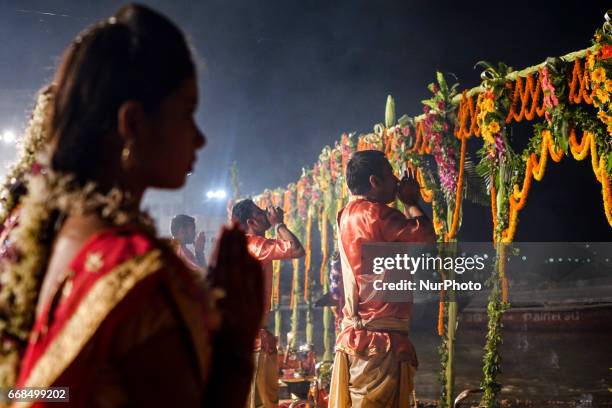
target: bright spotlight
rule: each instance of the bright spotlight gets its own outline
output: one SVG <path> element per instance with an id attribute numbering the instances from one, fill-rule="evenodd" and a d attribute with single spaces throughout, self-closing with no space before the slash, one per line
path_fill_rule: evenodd
<path id="1" fill-rule="evenodd" d="M 227 194 L 225 190 L 211 190 L 206 193 L 206 197 L 209 199 L 214 199 L 221 200 L 226 198 L 227 196 Z"/>
<path id="2" fill-rule="evenodd" d="M 1 136 L 0 137 L 4 143 L 8 144 L 12 144 L 15 142 L 16 138 L 15 133 L 11 130 L 6 130 L 4 131 L 3 131 Z"/>

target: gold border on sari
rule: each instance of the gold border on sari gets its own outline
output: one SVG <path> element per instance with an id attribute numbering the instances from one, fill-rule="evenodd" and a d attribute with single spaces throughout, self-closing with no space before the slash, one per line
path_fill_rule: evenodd
<path id="1" fill-rule="evenodd" d="M 163 264 L 161 258 L 161 250 L 155 249 L 125 262 L 119 265 L 99 279 L 95 283 L 79 304 L 75 311 L 61 330 L 55 337 L 43 355 L 39 358 L 26 382 L 23 387 L 50 387 L 75 359 L 81 350 L 94 335 L 107 316 L 126 296 L 140 281 L 160 270 Z M 15 402 L 12 407 L 30 407 L 33 402 Z"/>

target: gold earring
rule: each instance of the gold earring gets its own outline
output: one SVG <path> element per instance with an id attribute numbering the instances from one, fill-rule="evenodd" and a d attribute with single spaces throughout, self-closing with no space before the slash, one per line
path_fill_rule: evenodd
<path id="1" fill-rule="evenodd" d="M 121 155 L 121 161 L 122 167 L 126 170 L 132 167 L 133 164 L 132 155 L 133 140 L 128 140 L 125 144 L 122 150 Z"/>

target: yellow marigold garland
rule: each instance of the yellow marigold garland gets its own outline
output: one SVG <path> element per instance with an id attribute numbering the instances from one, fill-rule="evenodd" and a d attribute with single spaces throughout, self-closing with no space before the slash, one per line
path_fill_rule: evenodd
<path id="1" fill-rule="evenodd" d="M 281 260 L 276 260 L 272 262 L 273 268 L 273 278 L 274 284 L 272 292 L 272 300 L 271 302 L 272 308 L 276 308 L 280 303 L 280 280 Z"/>
<path id="2" fill-rule="evenodd" d="M 530 176 L 532 173 L 533 164 L 531 160 L 527 160 L 526 165 L 525 176 L 521 190 L 518 189 L 518 185 L 514 184 L 513 193 L 510 201 L 512 206 L 519 210 L 523 208 L 526 203 L 527 195 L 528 195 L 531 184 L 532 177 Z"/>
<path id="3" fill-rule="evenodd" d="M 421 187 L 420 188 L 420 193 L 423 200 L 427 203 L 431 203 L 433 199 L 433 191 L 429 189 L 426 188 L 426 185 L 423 173 L 420 169 L 416 168 L 416 177 L 418 182 Z"/>
<path id="4" fill-rule="evenodd" d="M 443 231 L 443 222 L 438 218 L 437 213 L 436 211 L 432 211 L 433 218 L 433 222 L 435 233 L 439 236 Z"/>
<path id="5" fill-rule="evenodd" d="M 329 258 L 329 253 L 328 228 L 327 217 L 321 209 L 319 219 L 319 226 L 321 241 L 321 247 L 322 257 L 320 269 L 320 283 L 323 285 L 326 279 L 326 268 Z"/>
<path id="6" fill-rule="evenodd" d="M 602 192 L 604 207 L 605 212 L 607 220 L 610 226 L 612 226 L 612 193 L 610 185 L 610 181 L 608 173 L 605 171 L 603 171 L 601 176 Z"/>
<path id="7" fill-rule="evenodd" d="M 540 154 L 539 159 L 535 153 L 531 153 L 529 160 L 532 162 L 533 166 L 532 172 L 533 176 L 537 181 L 541 181 L 543 177 L 545 170 L 548 156 L 547 151 L 546 141 L 543 139 L 541 146 Z"/>
<path id="8" fill-rule="evenodd" d="M 513 241 L 518 221 L 518 212 L 524 207 L 531 185 L 532 177 L 540 182 L 543 177 L 548 155 L 556 162 L 560 161 L 563 155 L 562 149 L 556 150 L 550 131 L 543 130 L 539 160 L 533 152 L 527 161 L 524 181 L 521 190 L 515 185 L 509 200 L 509 214 L 508 227 L 502 232 L 502 242 L 508 243 Z M 596 141 L 590 132 L 584 131 L 580 144 L 576 138 L 576 130 L 571 129 L 569 139 L 570 152 L 577 161 L 584 160 L 589 153 L 591 154 L 591 163 L 595 177 L 602 185 L 602 197 L 606 218 L 612 227 L 612 199 L 610 189 L 610 181 L 606 169 L 605 157 L 598 157 Z M 494 231 L 497 223 L 495 212 L 493 212 Z M 492 210 L 495 203 L 492 198 Z M 494 194 L 494 188 L 491 193 Z"/>
<path id="9" fill-rule="evenodd" d="M 589 154 L 591 142 L 591 134 L 588 132 L 584 132 L 580 143 L 577 142 L 576 137 L 576 132 L 573 128 L 570 133 L 569 140 L 570 150 L 575 160 L 580 161 L 584 159 Z"/>
<path id="10" fill-rule="evenodd" d="M 290 308 L 292 309 L 296 307 L 297 307 L 296 300 L 295 292 L 297 291 L 297 286 L 298 282 L 297 278 L 298 276 L 296 272 L 297 271 L 299 270 L 299 259 L 292 259 L 292 263 L 293 275 L 291 291 L 290 304 Z"/>
<path id="11" fill-rule="evenodd" d="M 314 213 L 314 209 L 312 205 L 310 205 L 308 211 L 307 220 L 306 224 L 305 241 L 305 248 L 304 275 L 304 301 L 309 302 L 310 278 L 311 259 L 312 250 L 311 252 L 312 229 L 312 225 Z"/>

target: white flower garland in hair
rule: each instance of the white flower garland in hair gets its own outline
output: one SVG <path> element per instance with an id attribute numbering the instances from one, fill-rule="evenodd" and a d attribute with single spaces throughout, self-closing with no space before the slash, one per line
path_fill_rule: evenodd
<path id="1" fill-rule="evenodd" d="M 18 181 L 18 177 L 28 173 L 31 169 L 35 162 L 36 156 L 43 148 L 46 144 L 48 139 L 47 133 L 49 124 L 48 122 L 53 98 L 52 89 L 48 88 L 40 93 L 23 138 L 18 144 L 19 149 L 18 160 L 10 168 L 0 189 L 0 226 L 10 214 L 10 213 L 17 204 L 11 194 L 9 190 L 12 185 Z"/>
<path id="2" fill-rule="evenodd" d="M 131 195 L 115 187 L 105 194 L 99 192 L 95 183 L 89 182 L 83 187 L 76 187 L 75 178 L 72 174 L 63 174 L 50 170 L 46 154 L 41 156 L 42 169 L 39 173 L 28 176 L 27 184 L 28 192 L 22 199 L 19 223 L 9 235 L 9 240 L 14 246 L 16 256 L 0 260 L 0 311 L 8 311 L 8 317 L 0 316 L 0 387 L 13 386 L 17 376 L 19 344 L 25 344 L 34 321 L 36 304 L 50 253 L 50 242 L 52 238 L 46 235 L 54 226 L 49 225 L 54 212 L 66 217 L 91 213 L 96 213 L 113 224 L 119 226 L 134 222 L 155 235 L 154 222 L 148 214 L 134 209 Z M 5 341 L 8 337 L 15 341 Z"/>

